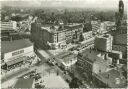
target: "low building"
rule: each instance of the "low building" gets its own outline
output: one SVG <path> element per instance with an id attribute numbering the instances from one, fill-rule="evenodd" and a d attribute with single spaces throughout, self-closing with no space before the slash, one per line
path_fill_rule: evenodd
<path id="1" fill-rule="evenodd" d="M 28 60 L 33 59 L 35 59 L 36 56 L 34 52 L 33 45 L 28 39 L 20 39 L 22 40 L 7 41 L 2 41 L 1 44 L 1 60 L 3 60 L 6 65 L 7 66 L 3 69 L 8 70 L 9 70 L 14 67 L 15 67 L 24 63 Z"/>
<path id="2" fill-rule="evenodd" d="M 113 50 L 107 55 L 110 56 L 111 58 L 118 59 L 122 59 L 122 52 Z"/>
<path id="3" fill-rule="evenodd" d="M 95 49 L 102 51 L 108 52 L 112 51 L 112 47 L 113 37 L 111 35 L 107 34 L 108 35 L 100 36 L 99 36 L 95 38 L 94 45 Z"/>
<path id="4" fill-rule="evenodd" d="M 118 51 L 122 52 L 122 57 L 126 59 L 127 57 L 127 46 L 126 45 L 122 45 L 118 44 L 119 45 L 113 45 L 112 49 L 116 51 Z"/>
<path id="5" fill-rule="evenodd" d="M 127 84 L 125 77 L 122 75 L 123 74 L 119 72 L 121 71 L 114 69 L 112 69 L 108 71 L 103 73 L 99 73 L 97 74 L 93 73 L 94 78 L 93 79 L 94 83 L 95 81 L 95 85 L 103 88 L 124 88 L 128 85 Z"/>
<path id="6" fill-rule="evenodd" d="M 62 53 L 64 54 L 59 54 L 57 58 L 61 63 L 63 68 L 68 69 L 70 69 L 72 65 L 73 66 L 77 61 L 76 55 L 75 55 L 71 53 Z"/>
<path id="7" fill-rule="evenodd" d="M 57 55 L 56 56 L 55 58 L 51 58 L 51 61 L 53 61 L 53 60 L 64 69 L 67 70 L 71 70 L 72 66 L 74 66 L 77 61 L 77 59 L 76 55 L 75 55 L 70 52 L 63 52 Z"/>

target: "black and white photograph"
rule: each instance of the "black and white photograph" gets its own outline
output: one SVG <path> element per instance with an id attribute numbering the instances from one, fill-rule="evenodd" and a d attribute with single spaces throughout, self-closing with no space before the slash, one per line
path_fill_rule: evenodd
<path id="1" fill-rule="evenodd" d="M 106 88 L 128 89 L 128 79 L 127 70 L 128 72 L 127 63 L 127 49 L 128 45 L 127 43 L 128 39 L 127 38 L 128 34 L 127 31 L 128 23 L 127 17 L 128 9 L 127 11 L 128 1 L 126 0 L 0 0 L 0 40 L 1 74 L 1 85 L 0 89 L 34 89 L 38 88 L 45 89 L 66 89 L 75 88 L 79 89 L 84 88 L 86 89 L 93 88 L 95 89 Z"/>

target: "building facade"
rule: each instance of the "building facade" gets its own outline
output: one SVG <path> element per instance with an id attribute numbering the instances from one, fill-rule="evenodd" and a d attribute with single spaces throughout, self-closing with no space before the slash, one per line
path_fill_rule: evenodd
<path id="1" fill-rule="evenodd" d="M 98 31 L 102 34 L 106 33 L 112 30 L 116 30 L 115 27 L 115 22 L 107 21 L 103 21 L 105 22 L 101 22 L 100 31 Z"/>
<path id="2" fill-rule="evenodd" d="M 112 47 L 113 37 L 110 35 L 106 35 L 104 36 L 100 36 L 95 38 L 94 45 L 94 47 L 95 49 L 103 51 L 108 52 L 112 51 Z"/>
<path id="3" fill-rule="evenodd" d="M 66 40 L 67 44 L 73 42 L 78 42 L 80 39 L 80 35 L 83 34 L 83 25 L 81 24 L 70 24 L 65 26 L 64 27 L 65 31 L 66 29 Z"/>
<path id="4" fill-rule="evenodd" d="M 119 70 L 115 69 L 111 69 L 111 70 L 106 71 L 108 72 L 101 73 L 97 73 L 99 74 L 93 73 L 94 78 L 93 76 L 93 80 L 95 84 L 95 86 L 103 88 L 124 88 L 128 85 L 127 84 L 126 80 L 123 74 L 122 73 L 121 74 Z"/>
<path id="5" fill-rule="evenodd" d="M 1 24 L 1 30 L 16 30 L 17 28 L 17 22 L 15 21 L 11 21 L 7 22 L 0 22 Z"/>
<path id="6" fill-rule="evenodd" d="M 102 73 L 106 71 L 107 69 L 107 67 L 110 63 L 111 65 L 111 59 L 107 58 L 106 61 L 104 57 L 102 58 L 101 56 L 104 56 L 104 54 L 102 55 L 100 54 L 102 53 L 91 50 L 86 50 L 85 52 L 78 54 L 77 59 L 77 63 L 76 64 L 79 69 L 80 70 L 84 73 L 83 74 L 88 81 L 92 81 L 92 79 L 93 75 L 91 74 L 96 73 L 97 74 L 98 73 Z M 99 56 L 100 55 L 100 58 Z"/>
<path id="7" fill-rule="evenodd" d="M 2 48 L 1 49 L 1 59 L 5 64 L 6 66 L 7 67 L 3 69 L 9 70 L 14 67 L 15 67 L 24 63 L 28 60 L 32 58 L 32 57 L 35 58 L 36 56 L 34 52 L 33 44 L 28 40 L 26 39 L 21 39 L 23 40 L 8 41 L 2 41 L 1 44 Z"/>
<path id="8" fill-rule="evenodd" d="M 89 32 L 84 32 L 83 35 L 85 40 L 87 40 L 93 37 L 92 32 L 93 31 L 87 31 Z"/>
<path id="9" fill-rule="evenodd" d="M 126 45 L 127 43 L 127 26 L 125 25 L 120 26 L 118 29 L 120 30 L 116 30 L 114 33 L 113 37 L 114 41 L 113 39 L 114 43 L 115 44 Z"/>
<path id="10" fill-rule="evenodd" d="M 77 25 L 71 26 L 67 25 L 69 26 L 58 25 L 60 26 L 56 25 L 52 26 L 53 25 L 47 25 L 49 26 L 44 25 L 44 26 L 39 23 L 34 23 L 32 24 L 31 35 L 31 39 L 36 43 L 41 46 L 46 45 L 44 46 L 49 46 L 53 48 L 62 48 L 66 47 L 66 44 L 70 43 L 74 40 L 72 39 L 76 39 L 79 40 L 80 33 L 84 32 L 83 31 L 83 26 L 81 25 Z"/>
<path id="11" fill-rule="evenodd" d="M 43 26 L 39 23 L 34 23 L 32 24 L 31 35 L 31 40 L 36 44 L 42 47 L 45 47 L 58 48 L 61 46 L 66 44 L 65 41 L 65 31 L 61 28 L 58 27 L 60 26 L 48 26 L 50 25 L 46 26 Z"/>
<path id="12" fill-rule="evenodd" d="M 101 23 L 100 21 L 91 21 L 92 29 L 93 34 L 96 35 L 98 32 L 99 34 Z"/>

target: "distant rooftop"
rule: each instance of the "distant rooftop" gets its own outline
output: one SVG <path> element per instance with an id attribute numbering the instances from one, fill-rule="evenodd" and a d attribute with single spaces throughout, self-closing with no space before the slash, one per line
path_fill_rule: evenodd
<path id="1" fill-rule="evenodd" d="M 83 27 L 83 25 L 81 24 L 76 23 L 72 23 L 72 24 L 65 25 L 64 28 L 69 29 L 77 29 Z"/>
<path id="2" fill-rule="evenodd" d="M 10 52 L 21 49 L 27 47 L 34 45 L 28 40 L 30 39 L 20 39 L 20 40 L 6 41 L 1 41 L 1 53 L 6 53 Z"/>
<path id="3" fill-rule="evenodd" d="M 71 27 L 79 25 L 82 25 L 78 23 L 70 23 L 67 25 L 65 25 Z"/>

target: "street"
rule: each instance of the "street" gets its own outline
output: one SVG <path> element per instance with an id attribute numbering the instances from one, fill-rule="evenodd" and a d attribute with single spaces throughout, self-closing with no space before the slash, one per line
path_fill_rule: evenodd
<path id="1" fill-rule="evenodd" d="M 58 72 L 61 77 L 66 81 L 71 81 L 72 78 L 71 77 L 69 74 L 65 74 L 64 72 L 65 71 L 61 69 L 56 65 L 50 65 L 47 63 L 47 59 L 51 57 L 55 57 L 56 59 L 56 55 L 54 55 L 47 50 L 38 50 L 38 48 L 36 52 L 37 56 L 41 59 L 41 62 L 40 63 L 35 65 L 35 66 L 31 68 L 32 67 L 28 68 L 29 67 L 24 68 L 19 71 L 17 71 L 17 72 L 12 74 L 8 76 L 8 74 L 6 77 L 2 78 L 1 82 L 3 83 L 9 80 L 12 80 L 17 78 L 17 77 L 22 75 L 28 72 L 29 71 L 31 71 L 33 69 L 37 69 L 38 72 L 44 75 L 46 74 L 44 74 L 45 72 L 44 71 L 53 69 L 55 73 L 56 72 L 57 73 Z M 83 78 L 81 78 L 80 73 L 79 75 L 77 71 L 74 71 L 74 77 L 75 75 L 78 79 L 83 80 Z M 84 48 L 84 49 L 85 50 L 93 45 L 90 45 Z M 83 49 L 81 49 L 80 51 L 79 49 L 80 52 L 83 51 Z M 75 70 L 74 68 L 73 70 Z"/>

